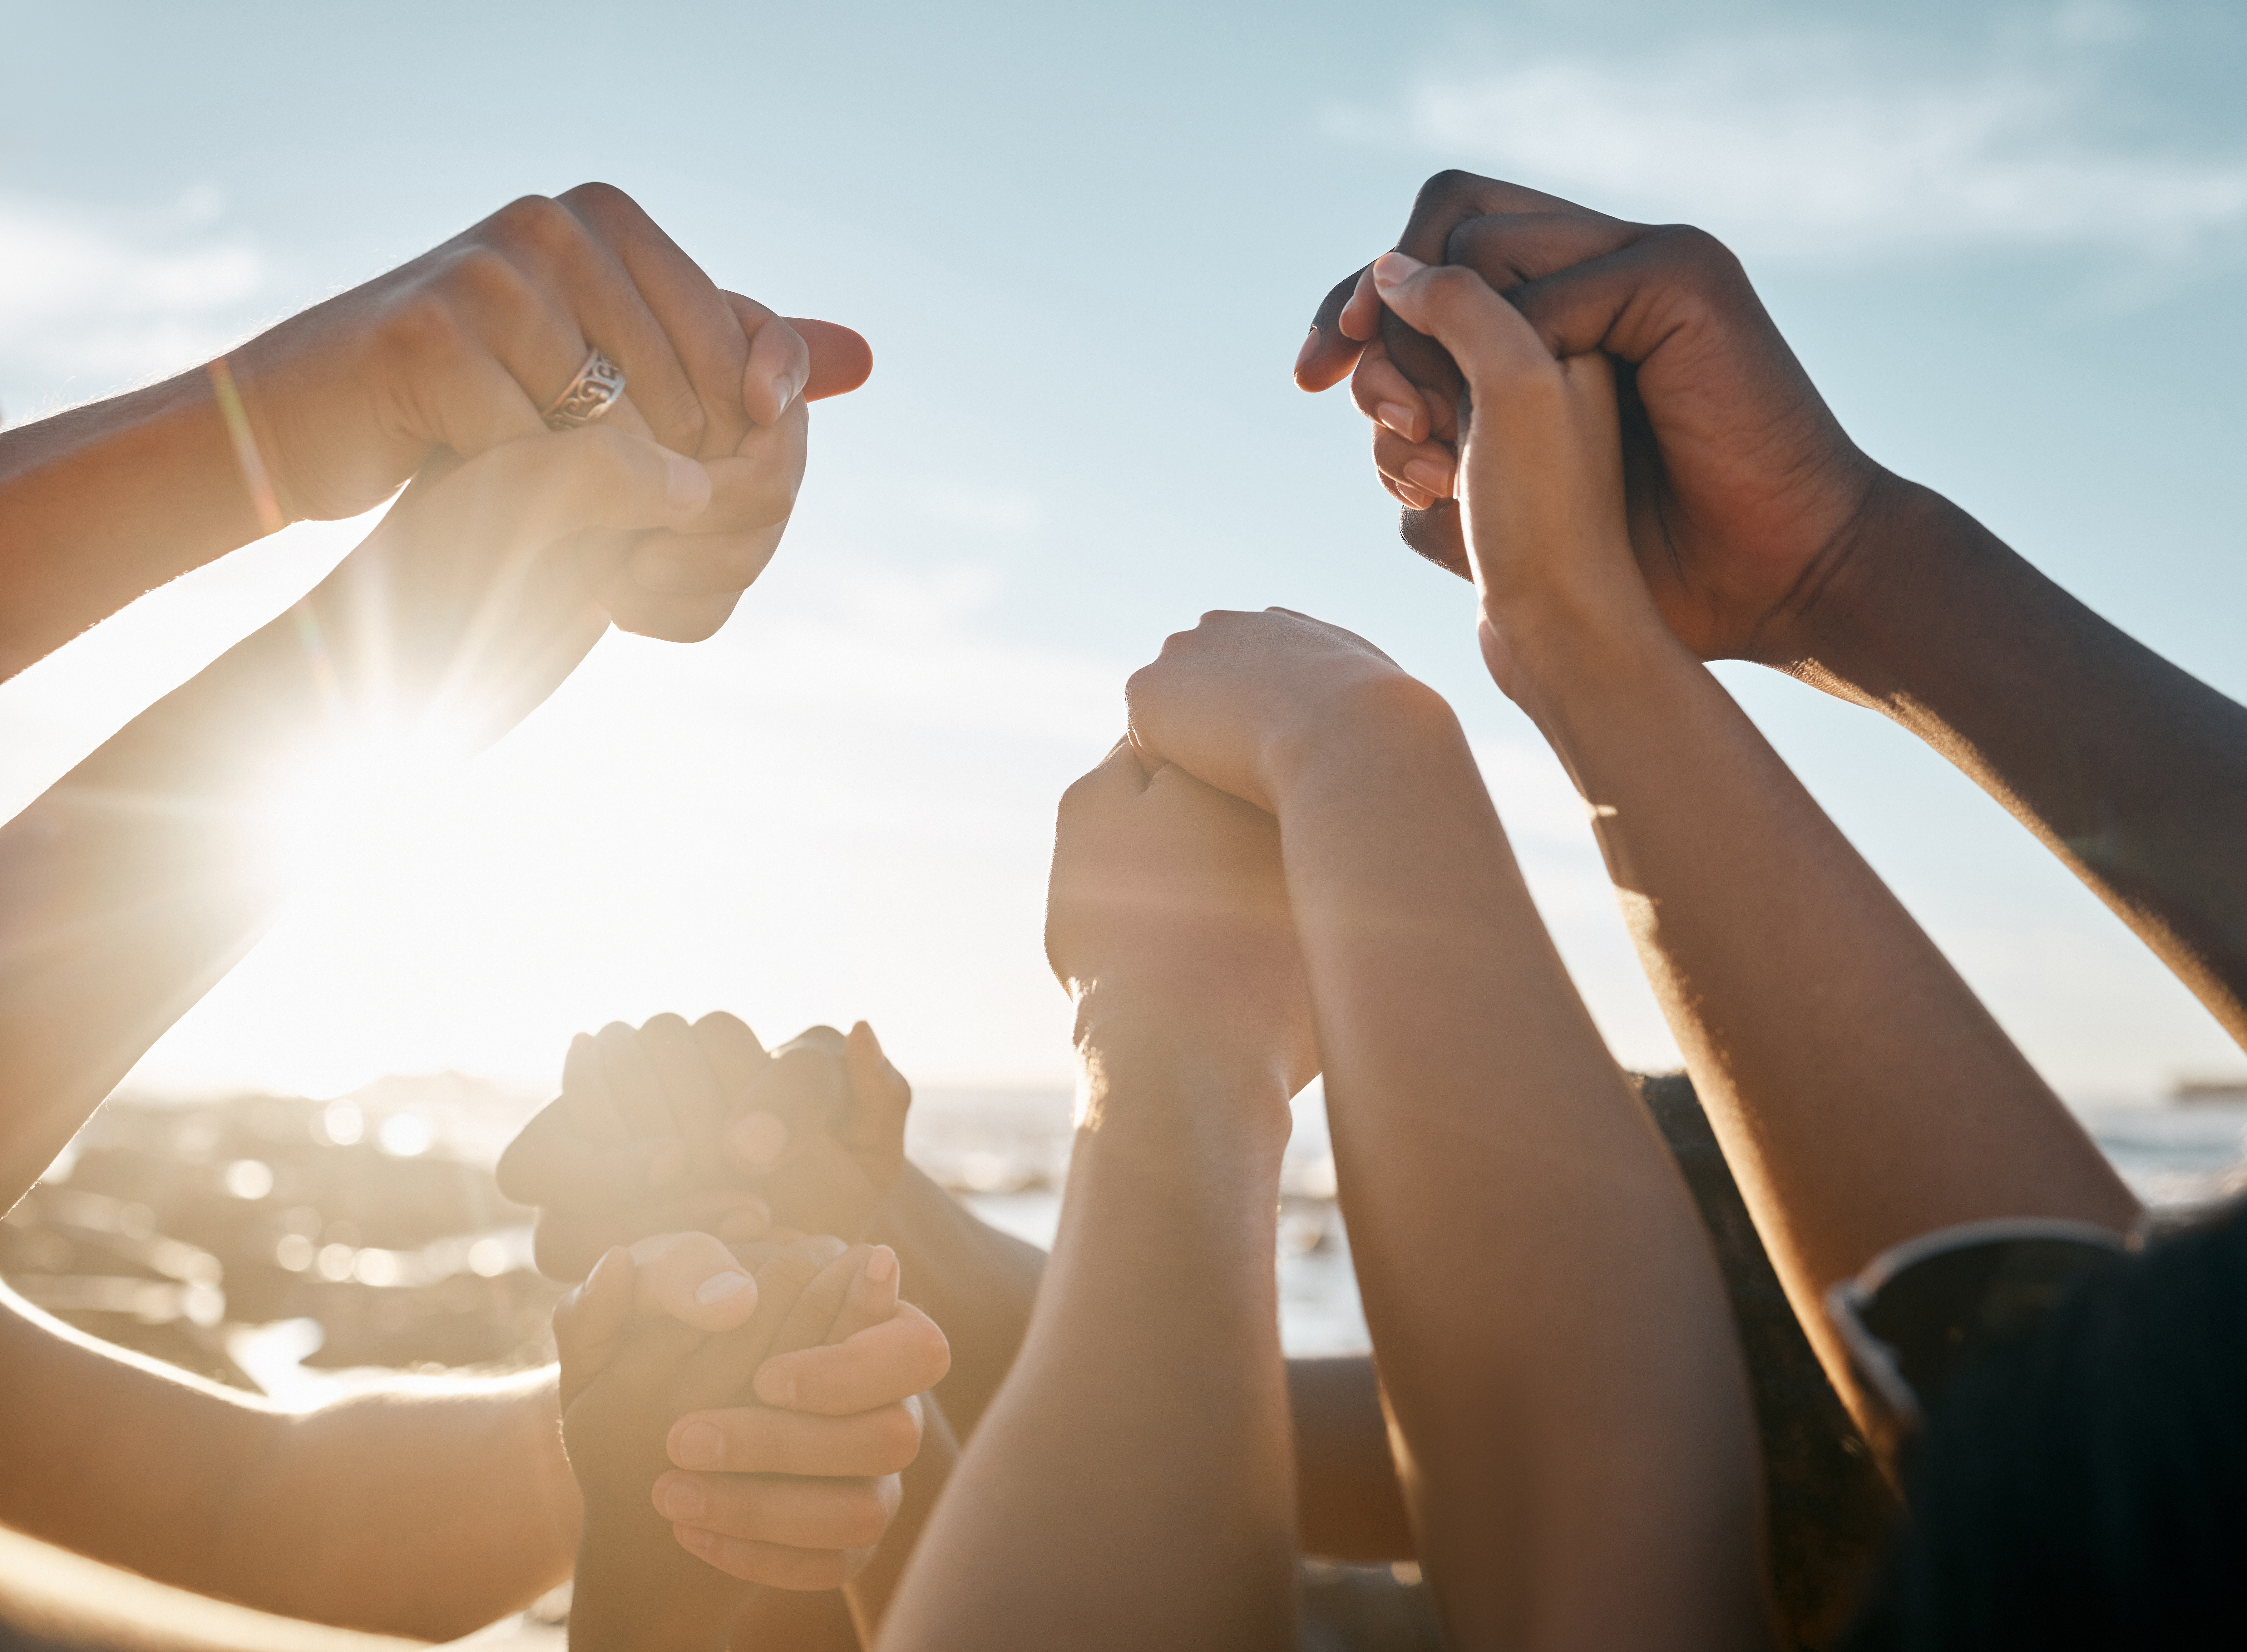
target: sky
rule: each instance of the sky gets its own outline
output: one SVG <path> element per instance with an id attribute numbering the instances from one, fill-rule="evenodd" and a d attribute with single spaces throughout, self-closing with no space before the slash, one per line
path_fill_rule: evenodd
<path id="1" fill-rule="evenodd" d="M 690 648 L 612 635 L 544 708 L 475 763 L 315 810 L 299 823 L 300 895 L 257 950 L 149 1055 L 132 1087 L 188 1093 L 248 1086 L 336 1095 L 385 1072 L 468 1071 L 535 1089 L 553 1083 L 569 1034 L 612 1020 L 731 1007 L 770 1037 L 864 1016 L 923 1084 L 1053 1083 L 1066 1076 L 1068 1010 L 1039 939 L 1055 800 L 1122 729 L 1124 678 L 1205 609 L 1285 604 L 1363 631 L 1458 707 L 1562 952 L 1622 1060 L 1674 1063 L 1573 794 L 1532 728 L 1480 672 L 1467 588 L 1403 550 L 1348 404 L 1296 393 L 1287 372 L 1316 299 L 1393 240 L 1421 178 L 1458 164 L 1643 219 L 1695 221 L 1728 240 L 1845 426 L 1882 462 L 1949 493 L 2085 600 L 2229 694 L 2247 696 L 2247 558 L 2231 506 L 2247 355 L 2247 16 L 2217 4 L 1526 4 L 1365 10 L 1333 5 L 966 6 L 0 4 L 0 418 L 17 422 L 197 364 L 284 315 L 400 263 L 516 196 L 603 178 L 635 196 L 724 285 L 864 332 L 877 363 L 864 391 L 815 409 L 809 478 L 782 553 L 717 639 Z M 2127 931 L 1974 787 L 1886 722 L 1753 667 L 1720 676 L 2055 1085 L 2080 1100 L 2153 1098 L 2181 1074 L 2243 1071 L 2247 1063 Z M 0 687 L 0 814 L 17 810 L 145 704 L 294 600 L 364 533 L 365 524 L 304 525 L 176 582 Z"/>

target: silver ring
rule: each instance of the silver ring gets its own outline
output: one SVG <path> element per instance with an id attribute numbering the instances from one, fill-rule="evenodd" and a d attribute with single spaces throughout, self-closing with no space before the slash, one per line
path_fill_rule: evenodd
<path id="1" fill-rule="evenodd" d="M 560 431 L 584 427 L 600 420 L 623 394 L 626 385 L 625 374 L 598 348 L 593 348 L 572 380 L 543 414 L 543 422 L 551 430 Z"/>

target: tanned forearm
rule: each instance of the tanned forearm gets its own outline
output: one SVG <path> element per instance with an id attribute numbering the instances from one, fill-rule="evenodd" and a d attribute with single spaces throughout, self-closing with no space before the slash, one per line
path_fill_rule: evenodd
<path id="1" fill-rule="evenodd" d="M 1421 1553 L 1458 1645 L 1597 1648 L 1754 1644 L 1764 1629 L 1756 1458 L 1744 1375 L 1713 1257 L 1671 1160 L 1601 1041 L 1539 921 L 1455 720 L 1439 700 L 1408 679 L 1392 679 L 1377 709 L 1348 725 L 1327 724 L 1277 798 L 1292 896 L 1315 1000 L 1344 1206 L 1394 1425 L 1410 1457 L 1404 1475 Z"/>
<path id="2" fill-rule="evenodd" d="M 1798 1314 L 1844 1396 L 1854 1395 L 1846 1359 L 1822 1310 L 1825 1292 L 1893 1245 L 1942 1227 L 1990 1218 L 2046 1215 L 2127 1228 L 2138 1207 L 2097 1149 L 1929 939 L 1705 669 L 1663 636 L 1608 635 L 1589 629 L 1553 645 L 1550 666 L 1520 696 L 1568 768 L 1588 804 L 1636 945 L 1748 1206 Z"/>
<path id="3" fill-rule="evenodd" d="M 261 529 L 206 375 L 199 369 L 160 384 L 0 433 L 0 588 L 9 594 L 0 611 L 0 679 L 6 679 L 140 594 L 251 540 Z"/>
<path id="4" fill-rule="evenodd" d="M 969 1437 L 1021 1348 L 1048 1253 L 991 1227 L 915 1167 L 908 1165 L 868 1236 L 898 1251 L 910 1294 L 945 1329 L 953 1356 L 953 1372 L 935 1390 L 960 1437 Z M 1287 1360 L 1287 1377 L 1294 1428 L 1300 1539 L 1307 1553 L 1339 1559 L 1388 1561 L 1414 1554 L 1372 1361 L 1360 1357 Z"/>
<path id="5" fill-rule="evenodd" d="M 953 1473 L 940 1516 L 924 1537 L 891 1607 L 883 1644 L 892 1649 L 1041 1647 L 1253 1647 L 1292 1641 L 1294 1565 L 1270 1208 L 1281 1143 L 1244 1122 L 1286 1103 L 1268 1075 L 1226 1072 L 1222 1052 L 1179 1053 L 1152 1038 L 1096 1064 L 1053 1261 L 1021 1357 Z"/>
<path id="6" fill-rule="evenodd" d="M 1805 651 L 1792 670 L 1827 691 L 1879 709 L 1921 737 L 2005 806 L 2141 937 L 2239 1041 L 2247 1043 L 2247 710 L 2134 640 L 2059 587 L 1948 499 L 1892 477 L 1875 491 L 1839 573 L 1799 626 Z"/>
<path id="7" fill-rule="evenodd" d="M 317 659 L 284 615 L 140 716 L 0 830 L 0 1205 L 13 1205 L 143 1053 L 248 951 L 274 916 L 283 892 L 275 843 L 262 837 L 263 795 L 317 748 L 330 713 Z"/>
<path id="8" fill-rule="evenodd" d="M 98 1344 L 0 1293 L 0 1364 L 12 1427 L 0 1432 L 0 1522 L 164 1582 L 318 1622 L 438 1640 L 453 1638 L 519 1608 L 567 1575 L 579 1523 L 577 1496 L 560 1446 L 552 1371 L 480 1382 L 402 1384 L 296 1415 Z"/>

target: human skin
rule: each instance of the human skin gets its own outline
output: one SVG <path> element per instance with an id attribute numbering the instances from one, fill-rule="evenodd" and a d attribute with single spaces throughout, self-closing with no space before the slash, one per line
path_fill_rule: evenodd
<path id="1" fill-rule="evenodd" d="M 89 1339 L 0 1291 L 0 1365 L 9 1424 L 0 1430 L 0 1523 L 152 1580 L 316 1622 L 433 1640 L 449 1640 L 522 1608 L 566 1577 L 577 1529 L 578 1498 L 557 1442 L 553 1369 L 502 1380 L 407 1382 L 296 1414 Z"/>
<path id="2" fill-rule="evenodd" d="M 148 1578 L 305 1621 L 448 1641 L 522 1608 L 569 1575 L 580 1531 L 580 1500 L 561 1445 L 556 1369 L 494 1379 L 398 1379 L 304 1412 L 290 1412 L 85 1337 L 0 1291 L 0 1382 L 11 1425 L 0 1430 L 0 1524 Z M 704 1560 L 730 1577 L 756 1580 L 759 1558 L 815 1565 L 836 1522 L 862 1514 L 867 1478 L 895 1474 L 914 1461 L 923 1427 L 912 1399 L 941 1374 L 942 1336 L 925 1330 L 781 1353 L 767 1368 L 789 1376 L 789 1406 L 718 1414 L 732 1426 L 728 1454 L 743 1472 L 670 1472 L 707 1497 L 698 1524 Z M 697 1296 L 706 1280 L 741 1267 L 716 1239 L 686 1235 L 683 1245 L 657 1240 L 638 1277 L 639 1311 L 715 1330 L 758 1300 L 754 1291 L 717 1298 L 717 1316 Z"/>
<path id="3" fill-rule="evenodd" d="M 1056 1241 L 1019 1357 L 963 1454 L 892 1602 L 884 1648 L 1283 1647 L 1294 1643 L 1293 1500 L 1275 1288 L 1274 1208 L 1293 1094 L 1317 1062 L 1271 821 L 1172 768 L 1150 776 L 1121 745 L 1062 801 L 1047 918 L 1048 956 L 1077 1005 L 1078 1130 Z"/>
<path id="4" fill-rule="evenodd" d="M 1670 1155 L 1594 1028 L 1536 913 L 1457 721 L 1443 701 L 1362 639 L 1301 615 L 1212 613 L 1130 680 L 1131 737 L 1147 761 L 1179 766 L 1277 815 L 1290 898 L 1314 1002 L 1342 1198 L 1421 1560 L 1454 1644 L 1518 1648 L 1742 1647 L 1768 1641 L 1756 1444 L 1739 1353 L 1710 1245 Z"/>
<path id="5" fill-rule="evenodd" d="M 1636 225 L 1499 181 L 1450 171 L 1424 187 L 1397 246 L 1418 260 L 1472 267 L 1519 311 L 1555 357 L 1602 350 L 1624 370 L 1623 447 L 1630 542 L 1667 627 L 1697 657 L 1751 659 L 1892 718 L 1982 786 L 2134 929 L 2237 1040 L 2247 1042 L 2247 863 L 2235 851 L 2247 813 L 2247 711 L 2144 647 L 2071 597 L 1950 500 L 1882 468 L 1847 438 L 1772 322 L 1736 259 L 1710 236 L 1689 227 Z M 1296 368 L 1300 385 L 1322 390 L 1353 371 L 1354 398 L 1376 423 L 1375 461 L 1393 494 L 1411 463 L 1439 488 L 1404 495 L 1406 541 L 1463 576 L 1468 572 L 1451 488 L 1460 375 L 1438 346 L 1383 312 L 1363 271 L 1328 295 Z"/>
<path id="6" fill-rule="evenodd" d="M 690 1025 L 678 1015 L 658 1015 L 637 1028 L 616 1022 L 572 1041 L 560 1096 L 510 1144 L 500 1164 L 501 1185 L 512 1199 L 536 1206 L 540 1266 L 556 1277 L 579 1278 L 607 1248 L 692 1219 L 759 1223 L 775 1212 L 789 1225 L 890 1245 L 902 1258 L 913 1299 L 945 1330 L 953 1365 L 934 1394 L 960 1438 L 971 1437 L 1018 1353 L 1048 1259 L 1045 1253 L 993 1228 L 905 1158 L 903 1133 L 912 1090 L 864 1022 L 846 1035 L 816 1027 L 768 1053 L 744 1023 L 721 1011 Z M 1356 1359 L 1289 1359 L 1286 1373 L 1295 1431 L 1299 1529 L 1307 1552 L 1335 1558 L 1395 1560 L 1413 1553 L 1370 1361 Z"/>
<path id="7" fill-rule="evenodd" d="M 303 784 L 322 758 L 356 759 L 355 741 L 395 741 L 418 760 L 490 740 L 544 698 L 607 628 L 592 591 L 607 570 L 598 552 L 606 532 L 693 520 L 710 497 L 705 468 L 619 430 L 598 427 L 511 442 L 446 473 L 427 473 L 371 536 L 301 602 L 127 725 L 0 831 L 0 1205 L 12 1205 L 148 1047 L 244 953 L 275 915 L 286 891 L 274 818 L 290 784 Z"/>
<path id="8" fill-rule="evenodd" d="M 1902 1240 L 1957 1224 L 2001 1217 L 2064 1217 L 2126 1231 L 2140 1209 L 2108 1163 L 1934 946 L 1670 626 L 1631 554 L 1612 372 L 1596 352 L 1556 360 L 1527 321 L 1472 270 L 1389 254 L 1373 267 L 1377 289 L 1393 313 L 1440 341 L 1465 373 L 1471 407 L 1461 445 L 1461 519 L 1479 590 L 1482 652 L 1496 681 L 1545 732 L 1585 799 L 1639 953 L 1781 1280 L 1837 1387 L 1863 1411 L 1843 1349 L 1823 1310 L 1825 1291 Z"/>
<path id="9" fill-rule="evenodd" d="M 777 546 L 802 468 L 806 401 L 853 389 L 871 369 L 864 341 L 831 323 L 785 321 L 754 301 L 720 290 L 623 191 L 595 182 L 553 198 L 526 196 L 419 258 L 278 324 L 229 352 L 229 363 L 283 521 L 345 518 L 372 509 L 440 454 L 467 459 L 543 429 L 541 416 L 597 345 L 625 370 L 630 388 L 606 420 L 710 465 L 714 488 L 704 510 L 674 525 L 641 527 L 600 593 L 622 628 L 690 641 L 714 631 Z M 279 525 L 261 521 L 204 369 L 0 433 L 0 679 L 12 674 L 127 601 Z"/>

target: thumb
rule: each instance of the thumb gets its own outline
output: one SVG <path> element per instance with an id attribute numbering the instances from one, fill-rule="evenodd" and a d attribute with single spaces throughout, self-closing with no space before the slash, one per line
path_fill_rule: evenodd
<path id="1" fill-rule="evenodd" d="M 1533 371 L 1551 372 L 1554 359 L 1526 320 L 1472 269 L 1459 265 L 1426 265 L 1405 254 L 1391 251 L 1375 263 L 1370 270 L 1374 288 L 1388 308 L 1413 330 L 1437 340 L 1451 353 L 1472 388 L 1503 387 Z"/>

